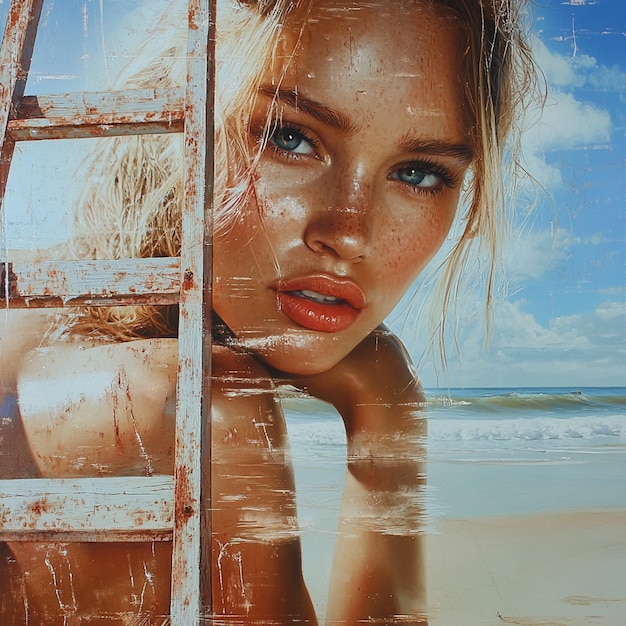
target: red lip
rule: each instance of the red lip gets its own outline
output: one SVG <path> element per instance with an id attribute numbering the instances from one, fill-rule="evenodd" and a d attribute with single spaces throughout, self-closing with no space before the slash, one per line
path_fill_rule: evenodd
<path id="1" fill-rule="evenodd" d="M 277 294 L 278 309 L 298 325 L 313 331 L 332 333 L 343 331 L 350 327 L 356 320 L 366 305 L 366 298 L 360 287 L 350 279 L 340 279 L 324 275 L 315 275 L 295 278 L 278 283 L 274 288 Z"/>

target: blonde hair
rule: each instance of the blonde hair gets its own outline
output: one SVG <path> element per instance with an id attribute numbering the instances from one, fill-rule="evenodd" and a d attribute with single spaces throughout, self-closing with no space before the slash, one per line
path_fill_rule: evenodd
<path id="1" fill-rule="evenodd" d="M 464 228 L 443 269 L 442 286 L 438 292 L 437 323 L 443 338 L 447 308 L 460 289 L 471 248 L 476 244 L 488 255 L 487 286 L 487 308 L 490 304 L 499 242 L 508 223 L 507 210 L 510 204 L 505 182 L 505 164 L 516 164 L 516 143 L 510 141 L 520 107 L 535 84 L 535 71 L 524 28 L 524 0 L 412 0 L 429 3 L 457 19 L 466 38 L 465 68 L 467 109 L 472 122 L 470 131 L 475 157 L 465 193 Z M 93 155 L 85 177 L 91 183 L 78 203 L 70 255 L 81 258 L 123 258 L 179 255 L 180 246 L 180 220 L 182 196 L 182 138 L 173 134 L 103 140 L 100 148 Z M 216 237 L 227 230 L 247 193 L 255 155 L 250 153 L 248 119 L 264 71 L 272 63 L 284 26 L 298 19 L 305 28 L 307 11 L 313 0 L 218 0 L 217 18 L 215 121 L 215 215 Z M 183 29 L 173 37 L 172 24 L 186 25 L 186 11 L 169 6 L 149 44 L 139 51 L 144 64 L 140 71 L 124 71 L 124 86 L 176 86 L 185 74 L 185 39 Z M 124 340 L 149 336 L 176 336 L 177 313 L 172 307 L 117 307 L 93 308 L 76 315 L 71 327 L 81 333 L 97 333 Z"/>

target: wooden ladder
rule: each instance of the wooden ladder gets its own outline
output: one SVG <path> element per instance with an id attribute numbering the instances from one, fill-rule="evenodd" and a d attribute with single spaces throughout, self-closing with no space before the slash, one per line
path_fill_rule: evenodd
<path id="1" fill-rule="evenodd" d="M 174 625 L 188 626 L 211 614 L 209 418 L 210 376 L 203 375 L 210 365 L 211 335 L 206 306 L 210 296 L 210 250 L 212 183 L 212 80 L 208 76 L 212 37 L 211 0 L 189 0 L 187 81 L 185 90 L 159 89 L 43 96 L 24 96 L 43 0 L 12 0 L 0 53 L 0 211 L 15 143 L 21 141 L 159 133 L 184 132 L 184 193 L 182 227 L 182 249 L 180 258 L 20 263 L 1 259 L 0 307 L 8 308 L 150 304 L 155 305 L 179 303 L 180 313 L 174 476 L 130 477 L 79 479 L 17 479 L 0 481 L 0 541 L 173 541 L 170 619 Z"/>

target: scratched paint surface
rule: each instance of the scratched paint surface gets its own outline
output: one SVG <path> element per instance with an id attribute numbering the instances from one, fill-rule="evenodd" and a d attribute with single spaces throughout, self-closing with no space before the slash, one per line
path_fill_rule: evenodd
<path id="1" fill-rule="evenodd" d="M 538 235 L 520 238 L 508 260 L 516 293 L 497 302 L 495 350 L 485 353 L 474 330 L 480 313 L 474 298 L 465 300 L 469 320 L 460 328 L 469 366 L 458 364 L 453 355 L 446 385 L 423 367 L 428 394 L 430 465 L 427 485 L 423 468 L 395 494 L 387 487 L 373 490 L 367 508 L 340 512 L 346 479 L 346 436 L 337 412 L 326 404 L 304 397 L 279 380 L 279 391 L 247 362 L 216 359 L 215 381 L 220 397 L 240 406 L 241 421 L 231 421 L 221 405 L 213 407 L 212 507 L 215 509 L 212 565 L 214 605 L 239 607 L 240 619 L 223 623 L 250 623 L 245 611 L 275 594 L 278 564 L 298 562 L 297 543 L 301 541 L 305 581 L 321 621 L 326 608 L 336 540 L 362 527 L 394 536 L 429 536 L 422 572 L 430 591 L 429 623 L 621 625 L 626 599 L 618 583 L 626 578 L 624 393 L 592 392 L 585 387 L 623 386 L 623 278 L 611 278 L 624 265 L 623 217 L 611 221 L 604 214 L 624 215 L 624 138 L 614 129 L 623 128 L 623 115 L 612 103 L 624 98 L 626 68 L 621 60 L 601 57 L 601 44 L 624 49 L 624 31 L 609 16 L 616 5 L 574 0 L 542 12 L 535 25 L 551 49 L 538 45 L 567 134 L 549 108 L 550 125 L 543 128 L 549 160 L 530 164 L 558 200 L 558 219 L 549 200 L 537 207 Z M 21 492 L 0 498 L 0 522 L 40 533 L 36 542 L 11 538 L 0 544 L 0 624 L 165 624 L 168 617 L 174 506 L 182 521 L 192 512 L 187 501 L 170 504 L 178 370 L 175 334 L 165 320 L 160 338 L 123 342 L 124 348 L 87 328 L 68 342 L 56 340 L 64 327 L 67 309 L 0 311 L 0 479 L 61 477 L 68 481 L 60 493 Z M 114 0 L 46 1 L 27 93 L 38 95 L 118 88 L 116 77 L 151 28 L 153 13 L 162 5 Z M 48 140 L 18 144 L 1 213 L 0 261 L 24 264 L 65 259 L 64 243 L 73 235 L 68 217 L 84 191 L 85 170 L 80 168 L 103 143 L 125 139 Z M 589 417 L 594 403 L 561 431 L 544 414 L 529 413 L 537 423 L 520 426 L 508 413 L 501 429 L 493 420 L 505 410 L 479 404 L 474 396 L 448 387 L 506 387 L 498 396 L 563 396 L 582 389 L 585 396 L 599 396 L 616 407 L 610 414 Z M 48 535 L 58 514 L 83 526 L 82 537 Z M 182 159 L 175 133 L 181 130 L 181 116 L 162 116 L 157 123 L 171 126 L 173 160 Z M 151 279 L 116 275 L 99 291 L 123 284 L 151 290 Z M 79 480 L 112 479 L 109 495 L 102 502 Z M 145 304 L 146 300 L 110 302 L 101 310 L 134 324 L 132 309 L 112 309 L 111 304 Z M 129 531 L 101 535 L 109 520 L 127 514 Z M 155 490 L 140 498 L 134 495 L 135 478 L 155 478 Z M 121 222 L 105 239 L 113 244 L 136 233 Z M 420 466 L 425 461 L 425 440 L 405 442 Z M 273 601 L 303 603 L 297 583 Z M 164 286 L 159 306 L 173 306 L 178 298 L 171 284 Z M 398 333 L 415 325 L 403 312 L 390 319 Z M 82 277 L 46 276 L 54 290 Z M 418 339 L 404 339 L 419 362 L 423 347 Z M 543 153 L 537 140 L 528 148 L 529 161 Z M 83 259 L 109 258 L 93 249 Z M 25 280 L 38 284 L 41 279 L 24 270 Z M 569 302 L 588 299 L 584 312 Z M 5 21 L 7 3 L 0 3 L 0 18 Z M 551 301 L 551 311 L 532 301 Z M 564 186 L 575 190 L 570 196 L 560 195 Z M 185 288 L 193 287 L 193 274 L 187 276 Z"/>

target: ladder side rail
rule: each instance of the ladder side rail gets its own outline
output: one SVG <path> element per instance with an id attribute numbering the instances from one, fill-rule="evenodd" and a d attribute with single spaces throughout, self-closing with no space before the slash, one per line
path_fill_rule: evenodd
<path id="1" fill-rule="evenodd" d="M 213 82 L 209 75 L 208 54 L 210 50 L 212 8 L 208 0 L 189 0 L 189 26 L 186 114 L 185 118 L 184 185 L 181 262 L 182 283 L 179 322 L 179 365 L 175 459 L 175 519 L 172 562 L 171 605 L 172 626 L 186 626 L 198 623 L 201 618 L 211 612 L 210 463 L 210 357 L 211 353 L 210 300 L 211 274 L 210 257 L 211 223 L 205 219 L 211 212 L 213 172 L 212 161 L 212 106 Z"/>
<path id="2" fill-rule="evenodd" d="M 204 273 L 202 323 L 204 358 L 201 371 L 203 390 L 204 435 L 200 452 L 204 464 L 202 478 L 202 502 L 200 570 L 201 575 L 200 586 L 202 616 L 206 618 L 213 615 L 212 561 L 213 557 L 212 534 L 213 530 L 212 513 L 212 335 L 213 312 L 212 307 L 214 211 L 215 137 L 215 90 L 216 0 L 204 0 L 208 17 L 203 70 L 205 79 L 204 86 L 204 102 L 203 117 L 200 121 L 200 131 L 205 141 L 203 170 L 204 178 L 204 193 L 202 206 L 203 228 L 203 263 Z"/>
<path id="3" fill-rule="evenodd" d="M 8 172 L 14 149 L 14 142 L 6 136 L 8 122 L 16 104 L 23 96 L 31 62 L 35 39 L 44 0 L 12 0 L 8 15 L 0 52 L 0 210 L 8 177 Z"/>

